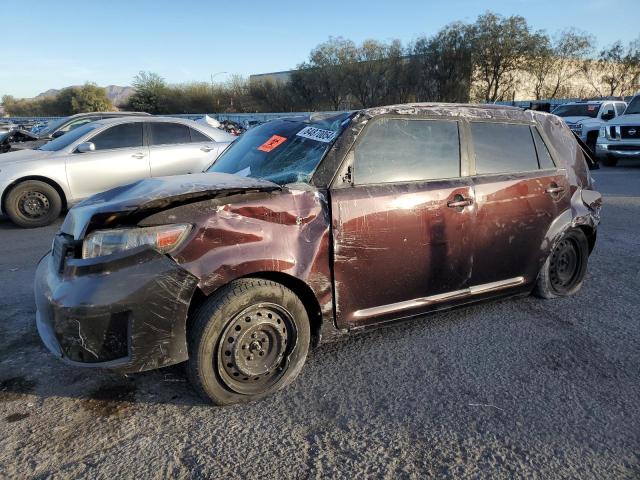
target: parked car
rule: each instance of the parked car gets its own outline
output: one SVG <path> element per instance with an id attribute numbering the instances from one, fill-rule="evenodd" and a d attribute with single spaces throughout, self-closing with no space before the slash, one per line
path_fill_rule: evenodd
<path id="1" fill-rule="evenodd" d="M 12 151 L 38 148 L 51 140 L 59 137 L 81 126 L 91 122 L 103 119 L 134 116 L 148 116 L 149 114 L 142 112 L 92 112 L 90 113 L 82 113 L 54 120 L 42 128 L 34 129 L 30 128 L 19 128 L 13 131 L 12 135 L 0 142 L 0 153 L 4 153 Z"/>
<path id="2" fill-rule="evenodd" d="M 605 126 L 601 127 L 596 147 L 596 154 L 606 166 L 615 166 L 619 159 L 629 159 L 640 160 L 640 94 L 637 94 L 630 102 L 623 115 L 610 122 Z"/>
<path id="3" fill-rule="evenodd" d="M 223 131 L 187 120 L 146 116 L 127 116 L 88 123 L 77 128 L 36 149 L 11 152 L 0 157 L 0 191 L 2 211 L 17 225 L 23 227 L 37 227 L 49 224 L 55 220 L 63 209 L 96 193 L 134 181 L 151 177 L 202 172 L 236 137 Z"/>
<path id="4" fill-rule="evenodd" d="M 204 174 L 147 179 L 91 197 L 70 210 L 48 254 L 38 265 L 35 284 L 38 330 L 45 345 L 58 357 L 74 365 L 112 368 L 125 372 L 144 371 L 188 360 L 189 377 L 199 391 L 218 405 L 257 400 L 289 384 L 301 371 L 310 347 L 329 338 L 387 322 L 490 299 L 534 292 L 545 299 L 569 295 L 579 291 L 596 238 L 601 198 L 593 188 L 588 166 L 574 135 L 557 116 L 509 107 L 415 104 L 376 108 L 330 116 L 275 120 L 253 128 L 236 140 Z"/>
<path id="5" fill-rule="evenodd" d="M 612 101 L 590 101 L 570 102 L 559 106 L 554 109 L 552 113 L 563 118 L 571 130 L 594 152 L 600 128 L 609 121 L 615 118 L 623 113 L 626 107 L 626 103 L 622 101 Z"/>

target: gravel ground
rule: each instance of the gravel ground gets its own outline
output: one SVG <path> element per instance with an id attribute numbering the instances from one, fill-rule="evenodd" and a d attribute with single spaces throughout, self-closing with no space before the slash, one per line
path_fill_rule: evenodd
<path id="1" fill-rule="evenodd" d="M 32 281 L 37 261 L 46 252 L 57 225 L 31 232 L 14 228 L 5 220 L 0 221 L 2 249 L 0 265 L 0 477 L 73 478 L 216 478 L 403 477 L 514 478 L 640 478 L 640 164 L 624 164 L 595 172 L 598 189 L 606 195 L 601 229 L 584 288 L 576 297 L 549 301 L 529 298 L 500 301 L 439 314 L 377 330 L 323 346 L 313 352 L 297 382 L 283 391 L 259 403 L 229 408 L 208 407 L 187 384 L 182 365 L 127 377 L 111 373 L 70 367 L 56 360 L 40 343 L 35 329 Z"/>

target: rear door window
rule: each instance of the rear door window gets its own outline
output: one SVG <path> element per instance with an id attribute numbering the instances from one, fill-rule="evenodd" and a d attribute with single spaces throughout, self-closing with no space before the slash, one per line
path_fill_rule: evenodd
<path id="1" fill-rule="evenodd" d="M 355 148 L 354 170 L 353 177 L 354 184 L 368 184 L 406 182 L 460 177 L 460 145 L 458 121 L 410 119 L 396 119 L 382 118 L 370 124 Z"/>
<path id="2" fill-rule="evenodd" d="M 150 145 L 160 145 L 177 144 L 190 143 L 191 141 L 190 128 L 184 125 L 175 123 L 155 122 L 149 123 L 150 131 Z"/>
<path id="3" fill-rule="evenodd" d="M 484 122 L 472 122 L 470 126 L 474 145 L 476 169 L 477 174 L 486 174 L 509 173 L 537 170 L 539 167 L 530 127 L 525 125 Z"/>
<path id="4" fill-rule="evenodd" d="M 95 150 L 105 150 L 123 148 L 130 148 L 141 147 L 143 144 L 143 130 L 142 123 L 139 122 L 135 123 L 127 123 L 113 126 L 95 136 L 90 140 L 95 146 Z"/>
<path id="5" fill-rule="evenodd" d="M 199 131 L 189 127 L 191 142 L 194 143 L 210 142 L 213 140 L 204 134 Z"/>

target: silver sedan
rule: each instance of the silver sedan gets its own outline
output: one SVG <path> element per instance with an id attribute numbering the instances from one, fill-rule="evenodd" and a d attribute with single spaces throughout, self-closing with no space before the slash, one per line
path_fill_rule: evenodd
<path id="1" fill-rule="evenodd" d="M 62 210 L 96 193 L 147 178 L 197 172 L 203 172 L 236 137 L 221 130 L 188 120 L 158 117 L 124 117 L 97 121 L 81 126 L 35 150 L 27 150 L 11 152 L 0 156 L 0 186 L 1 210 L 17 225 L 23 227 L 37 227 L 49 224 L 57 218 Z"/>

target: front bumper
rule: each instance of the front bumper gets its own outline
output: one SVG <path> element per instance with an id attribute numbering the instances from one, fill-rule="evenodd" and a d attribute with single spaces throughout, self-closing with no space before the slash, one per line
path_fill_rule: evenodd
<path id="1" fill-rule="evenodd" d="M 596 154 L 598 158 L 613 157 L 623 159 L 623 158 L 640 159 L 640 144 L 617 142 L 612 142 L 610 143 L 598 143 L 596 146 Z"/>
<path id="2" fill-rule="evenodd" d="M 38 331 L 43 342 L 54 355 L 75 365 L 116 369 L 125 372 L 149 370 L 184 361 L 188 358 L 186 336 L 186 322 L 189 305 L 197 284 L 197 279 L 168 257 L 150 249 L 144 249 L 112 255 L 107 259 L 73 259 L 61 260 L 55 249 L 41 260 L 37 269 L 35 282 L 36 318 Z"/>

